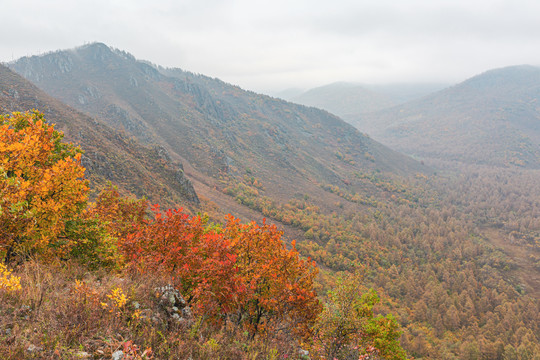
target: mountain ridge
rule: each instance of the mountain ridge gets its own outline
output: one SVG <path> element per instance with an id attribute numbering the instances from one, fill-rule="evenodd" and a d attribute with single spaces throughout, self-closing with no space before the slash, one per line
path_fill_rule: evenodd
<path id="1" fill-rule="evenodd" d="M 189 206 L 190 202 L 197 204 L 199 200 L 189 180 L 184 176 L 182 164 L 171 160 L 163 149 L 158 147 L 144 147 L 105 125 L 54 99 L 5 66 L 0 65 L 0 108 L 3 113 L 36 109 L 43 112 L 46 120 L 56 124 L 58 129 L 63 131 L 67 140 L 81 145 L 85 152 L 82 159 L 83 166 L 87 169 L 88 177 L 97 189 L 105 186 L 108 181 L 112 181 L 123 190 L 138 196 L 147 195 L 151 200 L 166 199 L 166 193 L 169 199 L 166 203 L 172 204 L 182 202 Z"/>
<path id="2" fill-rule="evenodd" d="M 40 57 L 22 58 L 10 64 L 11 68 L 23 75 L 47 92 L 81 111 L 99 118 L 110 126 L 137 138 L 144 143 L 162 146 L 168 150 L 173 158 L 194 169 L 190 174 L 211 187 L 220 187 L 219 176 L 240 178 L 249 172 L 261 179 L 268 179 L 264 185 L 273 193 L 279 193 L 281 198 L 289 198 L 309 186 L 318 192 L 316 183 L 329 183 L 340 184 L 353 176 L 354 171 L 386 171 L 405 174 L 427 171 L 426 167 L 377 143 L 337 117 L 326 112 L 243 90 L 218 80 L 178 69 L 167 69 L 137 60 L 126 52 L 112 49 L 100 42 L 65 51 L 60 51 Z"/>
<path id="3" fill-rule="evenodd" d="M 354 125 L 395 149 L 418 157 L 451 160 L 469 163 L 490 164 L 500 166 L 522 166 L 536 168 L 540 168 L 540 108 L 536 105 L 540 98 L 540 69 L 529 65 L 496 69 L 482 73 L 463 82 L 418 100 L 374 113 L 359 115 L 347 118 Z"/>
<path id="4" fill-rule="evenodd" d="M 279 94 L 289 101 L 326 110 L 345 119 L 356 114 L 367 113 L 378 111 L 426 96 L 433 92 L 446 87 L 447 85 L 431 83 L 400 83 L 378 84 L 367 84 L 347 82 L 337 82 L 302 91 L 291 92 L 288 96 L 286 91 Z"/>

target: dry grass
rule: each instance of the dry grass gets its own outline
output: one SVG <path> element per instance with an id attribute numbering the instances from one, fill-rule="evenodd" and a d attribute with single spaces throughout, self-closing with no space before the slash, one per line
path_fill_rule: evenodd
<path id="1" fill-rule="evenodd" d="M 217 327 L 204 324 L 199 316 L 188 322 L 179 323 L 162 311 L 156 291 L 157 287 L 167 284 L 167 279 L 158 278 L 150 274 L 144 275 L 125 273 L 110 274 L 103 272 L 90 272 L 82 265 L 72 262 L 57 264 L 45 264 L 31 260 L 14 269 L 13 274 L 19 277 L 23 290 L 12 292 L 0 291 L 0 359 L 72 359 L 76 358 L 109 359 L 115 351 L 122 350 L 126 359 L 291 359 L 298 358 L 298 345 L 284 334 L 278 334 L 271 338 L 259 337 L 253 340 L 241 329 L 236 328 L 229 323 L 225 326 Z M 124 305 L 112 295 L 115 288 L 127 297 Z"/>

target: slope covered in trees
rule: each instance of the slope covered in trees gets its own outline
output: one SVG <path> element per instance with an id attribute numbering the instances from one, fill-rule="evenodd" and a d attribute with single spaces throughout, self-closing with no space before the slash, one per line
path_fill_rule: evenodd
<path id="1" fill-rule="evenodd" d="M 540 115 L 538 105 L 540 98 L 540 69 L 532 66 L 515 66 L 486 72 L 454 86 L 419 100 L 374 113 L 347 117 L 348 121 L 383 143 L 391 144 L 393 148 L 420 158 L 452 160 L 470 164 L 476 163 L 507 167 L 512 166 L 540 169 Z"/>
<path id="2" fill-rule="evenodd" d="M 329 183 L 349 178 L 355 170 L 368 169 L 408 174 L 425 171 L 420 164 L 385 147 L 365 136 L 340 119 L 325 112 L 246 91 L 218 80 L 176 69 L 163 69 L 137 60 L 127 53 L 111 49 L 103 44 L 92 44 L 68 51 L 61 51 L 38 57 L 23 58 L 8 65 L 13 69 L 45 91 L 81 111 L 98 118 L 114 128 L 122 130 L 144 142 L 159 144 L 168 150 L 173 158 L 181 159 L 194 180 L 216 186 L 222 186 L 214 181 L 221 175 L 241 177 L 247 172 L 260 179 L 269 179 L 263 186 L 287 199 L 307 187 L 314 193 L 318 191 L 312 182 Z M 336 154 L 341 154 L 345 161 L 335 162 Z"/>
<path id="3" fill-rule="evenodd" d="M 312 288 L 327 300 L 349 299 L 349 303 L 326 307 L 325 320 L 335 319 L 332 314 L 338 312 L 351 315 L 350 321 L 324 323 L 313 329 L 313 354 L 343 358 L 359 355 L 353 347 L 337 345 L 362 338 L 345 336 L 335 342 L 336 347 L 315 343 L 331 337 L 340 323 L 355 329 L 366 322 L 356 322 L 353 315 L 393 314 L 404 330 L 400 341 L 411 357 L 438 359 L 513 358 L 532 359 L 538 353 L 539 311 L 534 278 L 526 275 L 512 257 L 489 241 L 493 234 L 535 246 L 538 233 L 535 217 L 538 207 L 538 193 L 533 177 L 523 173 L 517 177 L 513 170 L 498 177 L 488 171 L 458 175 L 448 172 L 434 176 L 422 166 L 371 141 L 329 114 L 249 93 L 216 80 L 175 69 L 163 69 L 136 61 L 127 54 L 95 44 L 70 53 L 60 52 L 19 61 L 20 71 L 47 90 L 114 124 L 123 131 L 130 131 L 144 141 L 161 143 L 175 159 L 184 158 L 186 173 L 191 174 L 199 194 L 215 201 L 218 206 L 202 202 L 214 220 L 219 208 L 251 214 L 246 219 L 266 217 L 297 239 L 296 247 L 302 255 L 316 261 L 320 271 Z M 144 231 L 137 238 L 143 255 L 152 252 Z M 129 116 L 116 117 L 109 110 L 112 102 L 123 108 Z M 350 293 L 350 287 L 366 287 L 365 297 Z M 380 304 L 366 290 L 373 286 L 380 295 Z M 182 271 L 163 259 L 163 269 Z M 197 288 L 188 284 L 184 291 L 195 295 Z M 219 309 L 225 301 L 218 298 L 213 303 Z M 164 244 L 175 239 L 158 238 Z M 526 260 L 534 268 L 534 258 Z M 210 290 L 215 284 L 210 280 L 207 285 Z M 356 274 L 353 281 L 346 274 Z M 231 259 L 219 258 L 225 264 Z"/>
<path id="4" fill-rule="evenodd" d="M 180 210 L 160 211 L 156 205 L 152 210 L 154 218 L 146 218 L 147 201 L 122 198 L 112 186 L 104 190 L 94 203 L 86 204 L 88 189 L 81 163 L 80 148 L 61 142 L 63 136 L 38 113 L 15 113 L 0 117 L 0 225 L 0 296 L 3 305 L 0 311 L 1 336 L 7 339 L 0 344 L 0 355 L 4 358 L 40 357 L 110 357 L 112 343 L 121 348 L 122 357 L 142 359 L 185 356 L 203 358 L 230 356 L 237 358 L 287 357 L 300 355 L 299 341 L 318 358 L 319 349 L 332 347 L 334 326 L 320 318 L 322 307 L 313 288 L 313 280 L 317 273 L 316 263 L 301 259 L 295 247 L 287 250 L 275 225 L 242 224 L 230 215 L 225 225 L 209 224 L 207 217 L 186 215 Z M 356 289 L 347 289 L 355 298 L 355 312 L 344 317 L 339 312 L 334 315 L 345 325 L 354 324 L 354 328 L 330 354 L 337 355 L 345 352 L 356 357 L 380 355 L 392 359 L 405 359 L 405 354 L 398 344 L 399 333 L 393 316 L 373 316 L 372 308 L 378 299 L 373 291 L 361 298 Z M 129 279 L 104 294 L 100 286 L 87 282 L 70 269 L 75 266 L 84 271 L 92 270 L 106 282 L 119 275 Z M 328 306 L 337 307 L 345 306 L 346 299 L 332 297 Z M 243 342 L 240 346 L 216 342 L 215 336 Z M 250 346 L 260 347 L 261 355 L 248 353 Z M 151 290 L 150 286 L 169 281 L 168 285 Z M 158 310 L 165 308 L 166 319 Z M 57 288 L 61 283 L 68 292 Z"/>

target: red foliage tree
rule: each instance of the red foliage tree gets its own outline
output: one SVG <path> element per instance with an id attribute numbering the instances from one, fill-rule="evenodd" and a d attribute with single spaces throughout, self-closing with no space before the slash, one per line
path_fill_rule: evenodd
<path id="1" fill-rule="evenodd" d="M 278 231 L 275 225 L 267 225 L 264 221 L 262 227 L 253 222 L 246 224 L 241 224 L 239 220 L 229 215 L 224 231 L 225 237 L 230 239 L 235 254 L 238 258 L 237 265 L 240 276 L 245 285 L 246 291 L 242 305 L 237 312 L 237 321 L 246 323 L 253 334 L 266 330 L 287 329 L 303 337 L 308 337 L 311 333 L 311 328 L 321 310 L 319 302 L 313 289 L 313 280 L 317 273 L 317 268 L 313 262 L 300 259 L 294 243 L 289 251 L 281 240 L 282 232 Z"/>
<path id="2" fill-rule="evenodd" d="M 288 251 L 281 240 L 281 234 L 274 225 L 241 224 L 239 220 L 229 215 L 225 228 L 209 227 L 201 216 L 191 217 L 180 210 L 170 210 L 163 214 L 155 207 L 154 219 L 127 236 L 122 246 L 128 261 L 141 271 L 157 271 L 174 279 L 174 284 L 194 308 L 206 316 L 219 321 L 229 319 L 240 326 L 245 326 L 253 335 L 263 333 L 267 330 L 285 329 L 300 337 L 308 337 L 321 309 L 319 302 L 313 289 L 313 280 L 317 273 L 314 263 L 300 259 L 295 247 Z"/>
<path id="3" fill-rule="evenodd" d="M 220 319 L 234 308 L 243 294 L 243 288 L 236 267 L 236 256 L 232 251 L 230 242 L 214 230 L 207 230 L 203 219 L 199 216 L 191 217 L 180 210 L 169 210 L 162 215 L 157 205 L 154 209 L 154 219 L 145 226 L 140 226 L 137 231 L 127 236 L 122 246 L 128 261 L 140 271 L 156 271 L 172 277 L 174 284 L 186 298 L 189 303 L 195 306 L 195 310 L 204 310 L 205 315 L 210 316 L 215 320 Z"/>

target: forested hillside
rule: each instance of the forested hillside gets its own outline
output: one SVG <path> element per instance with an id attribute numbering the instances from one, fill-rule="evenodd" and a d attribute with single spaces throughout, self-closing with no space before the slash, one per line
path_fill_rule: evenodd
<path id="1" fill-rule="evenodd" d="M 374 315 L 373 307 L 380 301 L 373 289 L 360 294 L 356 277 L 342 276 L 323 309 L 313 287 L 317 269 L 314 261 L 301 259 L 293 241 L 291 249 L 286 248 L 275 225 L 248 223 L 227 215 L 223 224 L 210 223 L 207 215 L 190 216 L 179 209 L 162 210 L 154 204 L 149 217 L 148 201 L 121 197 L 116 188 L 108 185 L 91 204 L 87 201 L 89 189 L 82 164 L 82 149 L 72 144 L 63 142 L 63 136 L 37 112 L 15 113 L 0 117 L 0 297 L 1 357 L 6 358 L 113 358 L 142 359 L 163 358 L 290 358 L 380 357 L 405 360 L 405 353 L 399 345 L 398 325 L 392 316 Z"/>
<path id="2" fill-rule="evenodd" d="M 251 93 L 217 80 L 176 69 L 166 69 L 135 60 L 131 55 L 96 43 L 69 51 L 60 51 L 39 57 L 25 58 L 9 65 L 45 91 L 141 142 L 161 146 L 174 161 L 181 161 L 201 200 L 200 211 L 208 214 L 197 217 L 170 212 L 156 216 L 134 235 L 116 237 L 126 259 L 140 259 L 168 273 L 189 271 L 202 245 L 189 243 L 189 252 L 174 241 L 191 238 L 192 228 L 203 238 L 225 234 L 225 252 L 247 233 L 256 232 L 248 239 L 277 239 L 277 230 L 269 225 L 241 225 L 230 219 L 220 226 L 210 222 L 223 222 L 224 213 L 241 214 L 244 221 L 265 218 L 267 223 L 276 223 L 292 246 L 275 245 L 308 269 L 318 269 L 318 277 L 294 277 L 311 281 L 307 290 L 317 292 L 322 322 L 297 322 L 295 317 L 269 318 L 260 332 L 264 311 L 254 323 L 250 307 L 229 307 L 226 298 L 203 306 L 223 306 L 225 314 L 249 313 L 244 324 L 253 341 L 245 343 L 255 358 L 270 358 L 276 343 L 287 344 L 276 356 L 302 357 L 295 348 L 294 326 L 304 324 L 314 332 L 300 344 L 312 357 L 348 359 L 370 354 L 376 358 L 399 358 L 400 351 L 393 347 L 394 355 L 385 356 L 383 346 L 392 342 L 360 342 L 378 335 L 382 325 L 394 329 L 393 316 L 402 327 L 401 344 L 411 358 L 423 359 L 539 359 L 540 309 L 538 281 L 540 193 L 537 170 L 517 169 L 502 170 L 488 166 L 465 168 L 461 163 L 430 161 L 431 168 L 386 148 L 326 112 Z M 217 276 L 198 277 L 186 285 L 174 284 L 195 306 L 199 289 L 221 296 L 214 288 L 222 270 L 242 257 L 234 252 L 213 261 L 207 269 Z M 212 330 L 190 343 L 200 357 L 212 358 L 207 351 L 225 351 L 225 340 L 242 341 L 230 332 Z M 155 333 L 147 338 L 125 331 L 124 336 L 142 349 L 150 345 L 155 352 L 159 337 Z M 304 293 L 295 298 L 263 300 L 267 306 L 293 304 L 311 298 Z M 349 321 L 351 336 L 340 339 L 332 326 Z M 177 216 L 183 219 L 178 224 L 190 230 L 181 234 L 166 224 Z M 386 317 L 368 332 L 365 319 L 377 319 L 372 312 Z M 167 336 L 161 354 L 180 345 Z M 176 249 L 166 256 L 159 252 L 160 247 Z M 523 156 L 533 168 L 533 152 Z M 275 331 L 283 322 L 289 326 L 285 332 Z M 85 137 L 76 140 L 85 148 Z M 374 290 L 382 300 L 377 305 Z M 114 225 L 114 213 L 107 217 Z M 273 307 L 271 314 L 283 314 Z"/>
<path id="3" fill-rule="evenodd" d="M 540 117 L 538 103 L 540 99 L 540 68 L 525 65 L 492 70 L 474 77 L 454 86 L 419 100 L 370 114 L 361 114 L 346 117 L 350 122 L 376 139 L 396 149 L 419 158 L 451 160 L 469 164 L 485 164 L 506 167 L 516 166 L 536 169 L 540 168 Z"/>
<path id="4" fill-rule="evenodd" d="M 39 57 L 23 58 L 9 65 L 43 90 L 85 113 L 145 143 L 163 147 L 172 159 L 183 164 L 185 174 L 192 181 L 196 191 L 219 206 L 240 216 L 254 216 L 242 207 L 232 208 L 228 197 L 224 196 L 225 188 L 242 186 L 241 182 L 251 186 L 257 181 L 257 191 L 284 203 L 307 192 L 311 197 L 323 200 L 319 205 L 335 208 L 333 200 L 320 184 L 340 185 L 349 182 L 365 182 L 356 176 L 354 172 L 376 171 L 411 175 L 430 171 L 427 167 L 374 141 L 335 116 L 325 112 L 246 91 L 218 80 L 177 69 L 165 69 L 137 60 L 128 53 L 97 43 L 66 51 L 60 51 Z"/>

